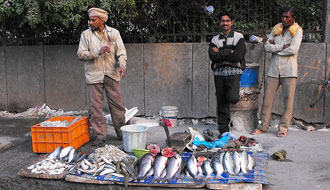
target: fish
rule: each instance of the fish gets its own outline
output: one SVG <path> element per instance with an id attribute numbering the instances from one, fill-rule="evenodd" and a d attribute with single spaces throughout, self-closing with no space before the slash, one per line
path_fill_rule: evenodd
<path id="1" fill-rule="evenodd" d="M 85 157 L 86 159 L 88 155 L 86 154 L 79 153 L 77 157 L 79 158 L 75 159 L 75 161 L 76 163 L 81 161 L 85 159 Z"/>
<path id="2" fill-rule="evenodd" d="M 154 160 L 154 157 L 149 153 L 148 153 L 144 155 L 143 156 L 140 160 L 139 168 L 138 173 L 137 179 L 140 180 L 142 180 L 148 171 L 152 168 Z"/>
<path id="3" fill-rule="evenodd" d="M 214 172 L 211 165 L 211 160 L 209 159 L 203 162 L 203 168 L 206 174 L 206 179 L 211 179 L 212 177 L 213 172 Z"/>
<path id="4" fill-rule="evenodd" d="M 198 173 L 198 170 L 197 161 L 194 155 L 191 155 L 188 159 L 186 165 L 187 170 L 188 172 L 191 177 L 196 178 Z"/>
<path id="5" fill-rule="evenodd" d="M 248 161 L 248 153 L 245 149 L 242 153 L 241 160 L 241 171 L 245 174 L 247 173 Z"/>
<path id="6" fill-rule="evenodd" d="M 69 154 L 68 156 L 68 160 L 67 163 L 69 163 L 73 160 L 77 153 L 76 153 L 75 149 L 72 149 Z"/>
<path id="7" fill-rule="evenodd" d="M 51 159 L 54 160 L 58 158 L 59 158 L 59 156 L 63 147 L 62 146 L 58 146 L 54 151 L 47 156 L 47 159 Z"/>
<path id="8" fill-rule="evenodd" d="M 241 153 L 238 152 L 234 152 L 233 155 L 233 157 L 235 165 L 235 169 L 234 171 L 237 176 L 240 172 L 241 168 Z"/>
<path id="9" fill-rule="evenodd" d="M 166 176 L 167 172 L 166 168 L 164 168 L 159 179 L 159 183 L 161 183 L 161 182 Z"/>
<path id="10" fill-rule="evenodd" d="M 216 175 L 215 176 L 216 179 L 218 179 L 222 177 L 221 175 L 224 171 L 223 165 L 220 161 L 219 159 L 220 159 L 219 157 L 214 157 L 212 160 L 212 164 L 213 170 L 214 170 Z"/>
<path id="11" fill-rule="evenodd" d="M 248 171 L 252 171 L 255 164 L 255 161 L 253 157 L 249 154 L 248 155 L 248 164 L 247 169 Z"/>
<path id="12" fill-rule="evenodd" d="M 148 180 L 154 173 L 154 171 L 153 166 L 147 173 L 144 177 L 144 180 Z"/>
<path id="13" fill-rule="evenodd" d="M 166 171 L 166 175 L 165 182 L 166 180 L 169 185 L 171 182 L 171 180 L 176 173 L 179 169 L 181 165 L 182 161 L 181 155 L 177 154 L 175 155 L 169 159 L 168 166 L 167 164 Z"/>
<path id="14" fill-rule="evenodd" d="M 179 169 L 177 171 L 174 176 L 174 179 L 175 181 L 179 179 L 182 179 L 182 175 L 180 174 L 184 173 L 181 171 L 183 171 L 185 167 L 187 162 L 185 162 L 182 160 L 181 159 L 181 164 Z"/>
<path id="15" fill-rule="evenodd" d="M 223 167 L 225 173 L 226 171 L 227 173 L 227 170 L 224 163 L 224 158 L 225 152 L 223 151 L 224 152 L 220 152 L 218 159 L 219 157 L 219 161 Z"/>
<path id="16" fill-rule="evenodd" d="M 133 179 L 134 180 L 138 179 L 137 178 L 136 173 L 135 175 L 135 171 L 134 171 L 130 168 L 122 161 L 121 163 L 120 161 L 121 168 L 124 168 Z"/>
<path id="17" fill-rule="evenodd" d="M 60 155 L 60 160 L 63 160 L 64 157 L 68 156 L 71 150 L 75 148 L 73 146 L 69 146 L 67 147 L 62 149 Z"/>
<path id="18" fill-rule="evenodd" d="M 99 174 L 100 176 L 113 173 L 115 172 L 115 170 L 110 168 L 106 168 L 108 169 L 105 169 Z"/>
<path id="19" fill-rule="evenodd" d="M 162 155 L 157 155 L 159 156 L 156 156 L 154 164 L 154 174 L 153 178 L 152 183 L 155 183 L 157 181 L 159 183 L 161 179 L 161 175 L 166 166 L 168 159 L 168 158 Z"/>
<path id="20" fill-rule="evenodd" d="M 231 152 L 227 151 L 224 156 L 224 163 L 226 164 L 224 164 L 226 168 L 228 173 L 233 175 L 235 174 L 234 170 L 235 166 L 233 157 Z"/>

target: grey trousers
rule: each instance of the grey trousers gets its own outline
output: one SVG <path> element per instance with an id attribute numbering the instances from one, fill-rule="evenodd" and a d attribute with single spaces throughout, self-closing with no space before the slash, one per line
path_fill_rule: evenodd
<path id="1" fill-rule="evenodd" d="M 103 83 L 93 84 L 88 84 L 89 96 L 92 116 L 91 117 L 91 125 L 93 130 L 93 134 L 94 138 L 98 138 L 102 140 L 106 140 L 107 128 L 105 119 L 103 114 L 104 94 L 104 90 L 106 95 L 109 108 L 112 119 L 113 124 L 118 138 L 121 138 L 121 132 L 120 128 L 125 124 L 125 109 L 124 102 L 119 82 L 112 79 L 112 78 L 105 76 Z"/>
<path id="2" fill-rule="evenodd" d="M 294 99 L 294 96 L 296 88 L 296 78 L 292 77 L 285 78 L 281 78 L 267 77 L 266 87 L 266 91 L 264 95 L 263 106 L 262 105 L 261 116 L 261 120 L 262 124 L 258 126 L 258 129 L 265 132 L 268 130 L 271 118 L 273 105 L 275 100 L 276 92 L 280 86 L 281 84 L 282 88 L 284 107 L 279 125 L 279 130 L 287 130 L 290 125 L 292 116 Z"/>

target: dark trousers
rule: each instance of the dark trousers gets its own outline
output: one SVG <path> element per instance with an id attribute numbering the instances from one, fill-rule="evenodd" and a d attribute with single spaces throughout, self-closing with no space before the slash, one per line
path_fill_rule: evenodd
<path id="1" fill-rule="evenodd" d="M 215 85 L 217 102 L 217 117 L 218 129 L 220 133 L 229 132 L 230 114 L 230 104 L 234 104 L 238 103 L 240 99 L 239 95 L 240 83 L 240 75 L 235 75 L 231 76 L 214 76 Z"/>

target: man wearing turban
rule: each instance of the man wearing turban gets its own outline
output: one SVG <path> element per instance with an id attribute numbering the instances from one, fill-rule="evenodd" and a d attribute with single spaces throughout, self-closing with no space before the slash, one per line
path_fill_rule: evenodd
<path id="1" fill-rule="evenodd" d="M 83 61 L 87 86 L 89 92 L 89 96 L 91 113 L 91 123 L 94 138 L 93 145 L 97 146 L 102 144 L 106 141 L 107 127 L 103 113 L 104 93 L 105 92 L 112 120 L 118 140 L 122 140 L 122 134 L 120 129 L 125 123 L 125 107 L 119 81 L 125 76 L 127 59 L 126 50 L 119 32 L 117 29 L 108 26 L 104 23 L 108 20 L 108 15 L 107 11 L 97 8 L 90 8 L 88 11 L 90 28 L 82 32 L 77 53 L 79 59 Z"/>

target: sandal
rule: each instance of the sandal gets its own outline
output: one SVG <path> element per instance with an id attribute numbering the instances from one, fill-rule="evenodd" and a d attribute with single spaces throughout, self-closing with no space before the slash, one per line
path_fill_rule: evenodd
<path id="1" fill-rule="evenodd" d="M 282 131 L 278 131 L 277 136 L 278 137 L 286 137 L 287 135 L 287 130 L 280 130 Z"/>
<path id="2" fill-rule="evenodd" d="M 254 135 L 259 135 L 265 133 L 264 131 L 260 131 L 262 130 L 255 128 L 257 129 L 255 129 L 249 134 Z"/>

